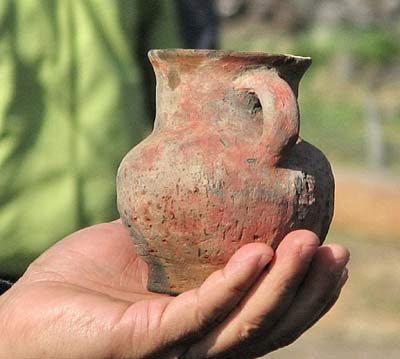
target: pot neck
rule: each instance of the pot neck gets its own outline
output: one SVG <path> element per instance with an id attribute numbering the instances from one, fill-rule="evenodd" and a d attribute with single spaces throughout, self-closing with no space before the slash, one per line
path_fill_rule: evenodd
<path id="1" fill-rule="evenodd" d="M 159 118 L 161 113 L 188 113 L 192 110 L 223 98 L 227 90 L 232 86 L 232 82 L 246 72 L 254 70 L 259 71 L 274 71 L 285 81 L 289 84 L 293 92 L 297 98 L 299 82 L 311 63 L 311 58 L 288 55 L 278 55 L 262 53 L 253 53 L 213 50 L 166 49 L 168 50 L 151 50 L 148 55 L 155 72 L 157 81 L 157 117 L 156 122 L 165 122 L 164 117 Z"/>

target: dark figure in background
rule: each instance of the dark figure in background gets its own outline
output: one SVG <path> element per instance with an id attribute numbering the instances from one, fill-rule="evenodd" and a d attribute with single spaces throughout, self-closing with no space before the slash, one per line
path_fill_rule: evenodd
<path id="1" fill-rule="evenodd" d="M 218 47 L 219 20 L 215 9 L 213 0 L 176 0 L 177 8 L 177 12 L 179 16 L 181 32 L 182 37 L 186 48 L 205 49 L 214 49 Z"/>

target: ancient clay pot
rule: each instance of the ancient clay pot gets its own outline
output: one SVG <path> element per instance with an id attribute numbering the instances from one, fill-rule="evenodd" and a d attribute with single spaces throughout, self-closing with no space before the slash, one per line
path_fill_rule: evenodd
<path id="1" fill-rule="evenodd" d="M 119 168 L 117 179 L 118 206 L 123 222 L 129 229 L 138 253 L 150 266 L 148 288 L 153 291 L 174 294 L 199 286 L 209 274 L 222 267 L 238 248 L 249 242 L 266 242 L 275 248 L 287 233 L 296 229 L 304 228 L 314 231 L 323 242 L 333 215 L 333 194 L 334 182 L 329 163 L 320 151 L 299 137 L 299 113 L 297 99 L 298 84 L 302 76 L 311 63 L 311 59 L 297 56 L 203 50 L 153 50 L 148 54 L 157 78 L 157 112 L 154 131 L 126 155 Z"/>

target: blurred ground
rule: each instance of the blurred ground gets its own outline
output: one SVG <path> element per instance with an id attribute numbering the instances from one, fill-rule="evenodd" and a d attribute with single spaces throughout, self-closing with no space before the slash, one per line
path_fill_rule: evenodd
<path id="1" fill-rule="evenodd" d="M 400 177 L 396 175 L 389 175 L 384 172 L 378 173 L 365 170 L 343 169 L 335 171 L 336 177 L 336 201 L 334 223 L 334 227 L 347 232 L 357 232 L 359 236 L 368 239 L 373 242 L 392 244 L 393 245 L 400 244 Z"/>

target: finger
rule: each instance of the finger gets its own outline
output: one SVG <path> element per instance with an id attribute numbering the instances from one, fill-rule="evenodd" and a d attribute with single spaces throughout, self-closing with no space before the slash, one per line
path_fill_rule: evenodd
<path id="1" fill-rule="evenodd" d="M 215 272 L 197 289 L 186 292 L 180 295 L 168 304 L 163 314 L 161 319 L 159 332 L 164 336 L 164 341 L 168 343 L 172 343 L 196 336 L 203 335 L 205 331 L 209 330 L 220 322 L 238 303 L 257 279 L 268 263 L 272 260 L 273 254 L 272 248 L 263 243 L 251 243 L 239 249 L 228 262 L 224 269 Z"/>
<path id="2" fill-rule="evenodd" d="M 319 320 L 333 305 L 336 301 L 342 287 L 347 278 L 347 271 L 345 267 L 349 259 L 349 252 L 344 248 L 337 245 L 332 245 L 319 248 L 310 267 L 309 271 L 292 304 L 285 314 L 270 331 L 264 341 L 255 345 L 254 350 L 258 353 L 264 353 L 269 352 L 290 344 L 295 340 L 305 331 Z"/>
<path id="3" fill-rule="evenodd" d="M 340 296 L 342 291 L 342 287 L 338 288 L 334 295 L 328 303 L 324 309 L 321 313 L 319 317 L 314 320 L 314 321 L 309 323 L 309 324 L 301 334 L 301 335 L 314 325 L 317 322 L 335 305 L 338 300 Z M 292 342 L 298 338 L 297 336 Z"/>
<path id="4" fill-rule="evenodd" d="M 303 332 L 307 331 L 310 328 L 318 321 L 335 305 L 341 294 L 343 286 L 344 286 L 347 281 L 348 277 L 348 272 L 347 268 L 345 268 L 334 295 L 325 307 L 318 317 L 308 324 L 306 328 Z"/>
<path id="5" fill-rule="evenodd" d="M 310 263 L 319 245 L 319 239 L 311 232 L 302 230 L 293 232 L 286 236 L 277 249 L 274 259 L 269 270 L 259 278 L 257 282 L 235 310 L 231 313 L 227 319 L 204 338 L 192 346 L 186 355 L 187 358 L 208 358 L 221 356 L 248 358 L 250 354 L 247 346 L 261 334 L 266 333 L 284 313 L 290 305 L 308 269 Z M 240 352 L 246 346 L 245 352 Z"/>
<path id="6" fill-rule="evenodd" d="M 223 269 L 215 272 L 198 288 L 184 293 L 174 298 L 168 296 L 147 301 L 141 301 L 134 304 L 125 312 L 116 332 L 116 338 L 123 338 L 117 340 L 117 352 L 122 357 L 121 353 L 136 353 L 138 357 L 179 357 L 186 349 L 190 339 L 196 339 L 230 312 L 245 294 L 248 289 L 256 280 L 267 264 L 273 259 L 273 249 L 264 243 L 253 243 L 244 246 L 235 253 Z M 135 337 L 140 338 L 146 338 L 146 340 L 128 340 Z M 171 351 L 170 355 L 164 355 L 166 350 Z M 160 353 L 154 353 L 154 348 L 158 348 Z"/>

